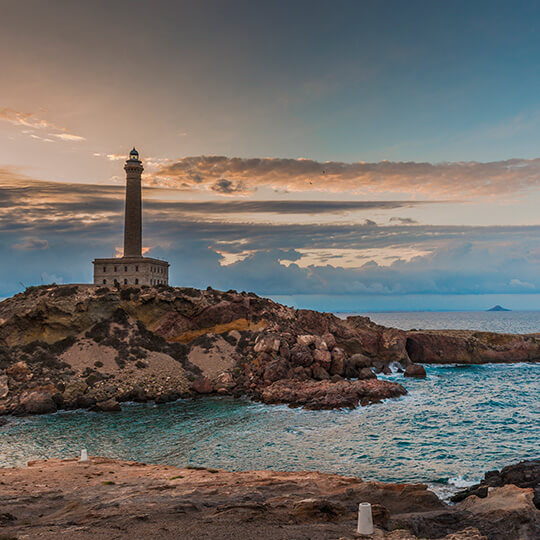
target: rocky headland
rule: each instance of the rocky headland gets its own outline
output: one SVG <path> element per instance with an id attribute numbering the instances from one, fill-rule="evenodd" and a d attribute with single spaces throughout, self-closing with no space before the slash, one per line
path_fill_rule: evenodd
<path id="1" fill-rule="evenodd" d="M 88 463 L 73 459 L 30 462 L 26 468 L 0 469 L 0 536 L 7 538 L 58 539 L 143 538 L 223 539 L 256 538 L 263 540 L 288 539 L 328 540 L 333 539 L 352 540 L 355 536 L 358 502 L 371 502 L 375 528 L 374 539 L 405 540 L 438 538 L 448 540 L 533 540 L 540 536 L 540 511 L 533 505 L 533 488 L 506 484 L 491 488 L 483 499 L 473 495 L 454 505 L 443 502 L 423 484 L 391 484 L 363 481 L 359 478 L 313 472 L 285 472 L 263 471 L 234 472 L 205 468 L 178 468 L 93 457 Z"/>
<path id="2" fill-rule="evenodd" d="M 0 415 L 49 413 L 61 409 L 88 408 L 105 411 L 119 410 L 123 401 L 171 401 L 179 398 L 214 394 L 244 396 L 267 403 L 282 403 L 314 409 L 345 407 L 352 408 L 403 395 L 407 392 L 401 384 L 378 379 L 376 373 L 389 373 L 391 366 L 404 371 L 406 376 L 425 377 L 424 363 L 477 363 L 538 361 L 540 357 L 540 334 L 512 335 L 470 331 L 405 331 L 379 326 L 366 317 L 352 316 L 343 320 L 331 314 L 286 307 L 252 293 L 167 287 L 115 288 L 80 285 L 51 285 L 31 288 L 0 303 Z"/>

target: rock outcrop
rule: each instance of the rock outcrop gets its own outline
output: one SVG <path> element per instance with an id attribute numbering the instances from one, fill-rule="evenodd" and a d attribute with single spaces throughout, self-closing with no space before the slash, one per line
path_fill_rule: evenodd
<path id="1" fill-rule="evenodd" d="M 500 470 L 488 471 L 481 482 L 455 494 L 452 498 L 452 502 L 460 502 L 473 495 L 479 498 L 484 498 L 488 496 L 489 488 L 500 487 L 511 484 L 520 488 L 529 488 L 533 489 L 534 493 L 533 501 L 537 509 L 540 509 L 540 459 L 525 461 L 507 466 Z"/>
<path id="2" fill-rule="evenodd" d="M 410 374 L 422 375 L 423 367 L 410 364 L 449 362 L 533 361 L 540 359 L 540 335 L 516 336 L 460 331 L 407 332 L 375 324 L 366 317 L 353 316 L 343 320 L 331 314 L 287 307 L 251 293 L 166 287 L 116 288 L 79 285 L 33 287 L 0 303 L 0 414 L 37 414 L 62 409 L 102 407 L 108 400 L 165 402 L 184 397 L 217 394 L 245 395 L 271 403 L 287 403 L 315 408 L 347 407 L 367 404 L 404 394 L 405 390 L 399 384 L 378 380 L 374 372 L 388 373 L 391 365 L 397 363 Z"/>
<path id="3" fill-rule="evenodd" d="M 358 502 L 371 502 L 375 529 L 374 539 L 399 540 L 438 539 L 455 540 L 480 540 L 537 539 L 540 532 L 538 518 L 540 512 L 532 504 L 532 490 L 508 485 L 493 490 L 485 500 L 473 496 L 454 506 L 447 505 L 423 484 L 391 484 L 363 481 L 359 478 L 313 472 L 286 472 L 264 471 L 232 472 L 202 467 L 179 468 L 92 457 L 90 461 L 58 460 L 29 462 L 28 467 L 16 469 L 0 469 L 1 495 L 0 525 L 4 537 L 55 539 L 68 537 L 76 539 L 123 538 L 197 539 L 202 538 L 256 538 L 262 540 L 273 540 L 277 538 L 322 540 L 355 538 Z"/>

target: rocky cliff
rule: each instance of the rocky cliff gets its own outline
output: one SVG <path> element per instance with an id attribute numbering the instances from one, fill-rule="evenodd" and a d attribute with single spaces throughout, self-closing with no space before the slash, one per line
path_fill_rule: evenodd
<path id="1" fill-rule="evenodd" d="M 251 293 L 166 287 L 114 288 L 77 285 L 32 287 L 0 303 L 0 414 L 21 414 L 50 412 L 60 408 L 94 408 L 100 410 L 117 410 L 121 401 L 164 401 L 204 394 L 246 395 L 268 403 L 283 403 L 310 408 L 355 407 L 406 394 L 405 389 L 399 384 L 377 379 L 375 372 L 387 371 L 392 363 L 412 376 L 422 376 L 421 363 L 464 363 L 534 361 L 540 359 L 540 335 L 519 336 L 459 331 L 402 331 L 377 325 L 365 317 L 351 317 L 343 320 L 331 314 L 289 308 Z"/>

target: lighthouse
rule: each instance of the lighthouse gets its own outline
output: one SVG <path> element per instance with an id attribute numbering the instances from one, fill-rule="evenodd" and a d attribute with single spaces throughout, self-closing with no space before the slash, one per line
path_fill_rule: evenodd
<path id="1" fill-rule="evenodd" d="M 169 263 L 163 260 L 142 256 L 142 205 L 141 176 L 144 169 L 137 150 L 133 147 L 124 166 L 126 177 L 124 228 L 124 248 L 122 257 L 108 258 L 97 258 L 93 261 L 94 269 L 94 285 L 143 286 L 168 285 L 168 279 Z"/>

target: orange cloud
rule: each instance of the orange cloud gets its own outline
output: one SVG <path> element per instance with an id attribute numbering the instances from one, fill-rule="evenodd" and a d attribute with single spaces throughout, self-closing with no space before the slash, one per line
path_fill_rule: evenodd
<path id="1" fill-rule="evenodd" d="M 198 156 L 184 158 L 162 166 L 147 179 L 150 184 L 182 189 L 194 189 L 226 193 L 251 192 L 263 186 L 290 191 L 370 192 L 419 193 L 429 196 L 443 196 L 449 198 L 506 194 L 540 186 L 540 159 L 513 159 L 484 163 L 478 162 L 428 163 L 383 161 L 374 163 L 360 162 L 349 163 L 339 162 L 319 162 L 307 159 L 257 158 L 231 158 L 223 156 Z"/>
<path id="2" fill-rule="evenodd" d="M 69 133 L 66 128 L 60 127 L 49 121 L 41 117 L 42 113 L 32 113 L 17 111 L 10 108 L 0 108 L 0 119 L 17 126 L 21 126 L 29 129 L 23 130 L 23 133 L 30 135 L 30 137 L 48 142 L 54 142 L 52 139 L 39 136 L 33 133 L 34 130 L 47 130 L 49 137 L 54 137 L 62 141 L 73 141 L 77 142 L 87 140 L 83 137 L 75 134 Z"/>

